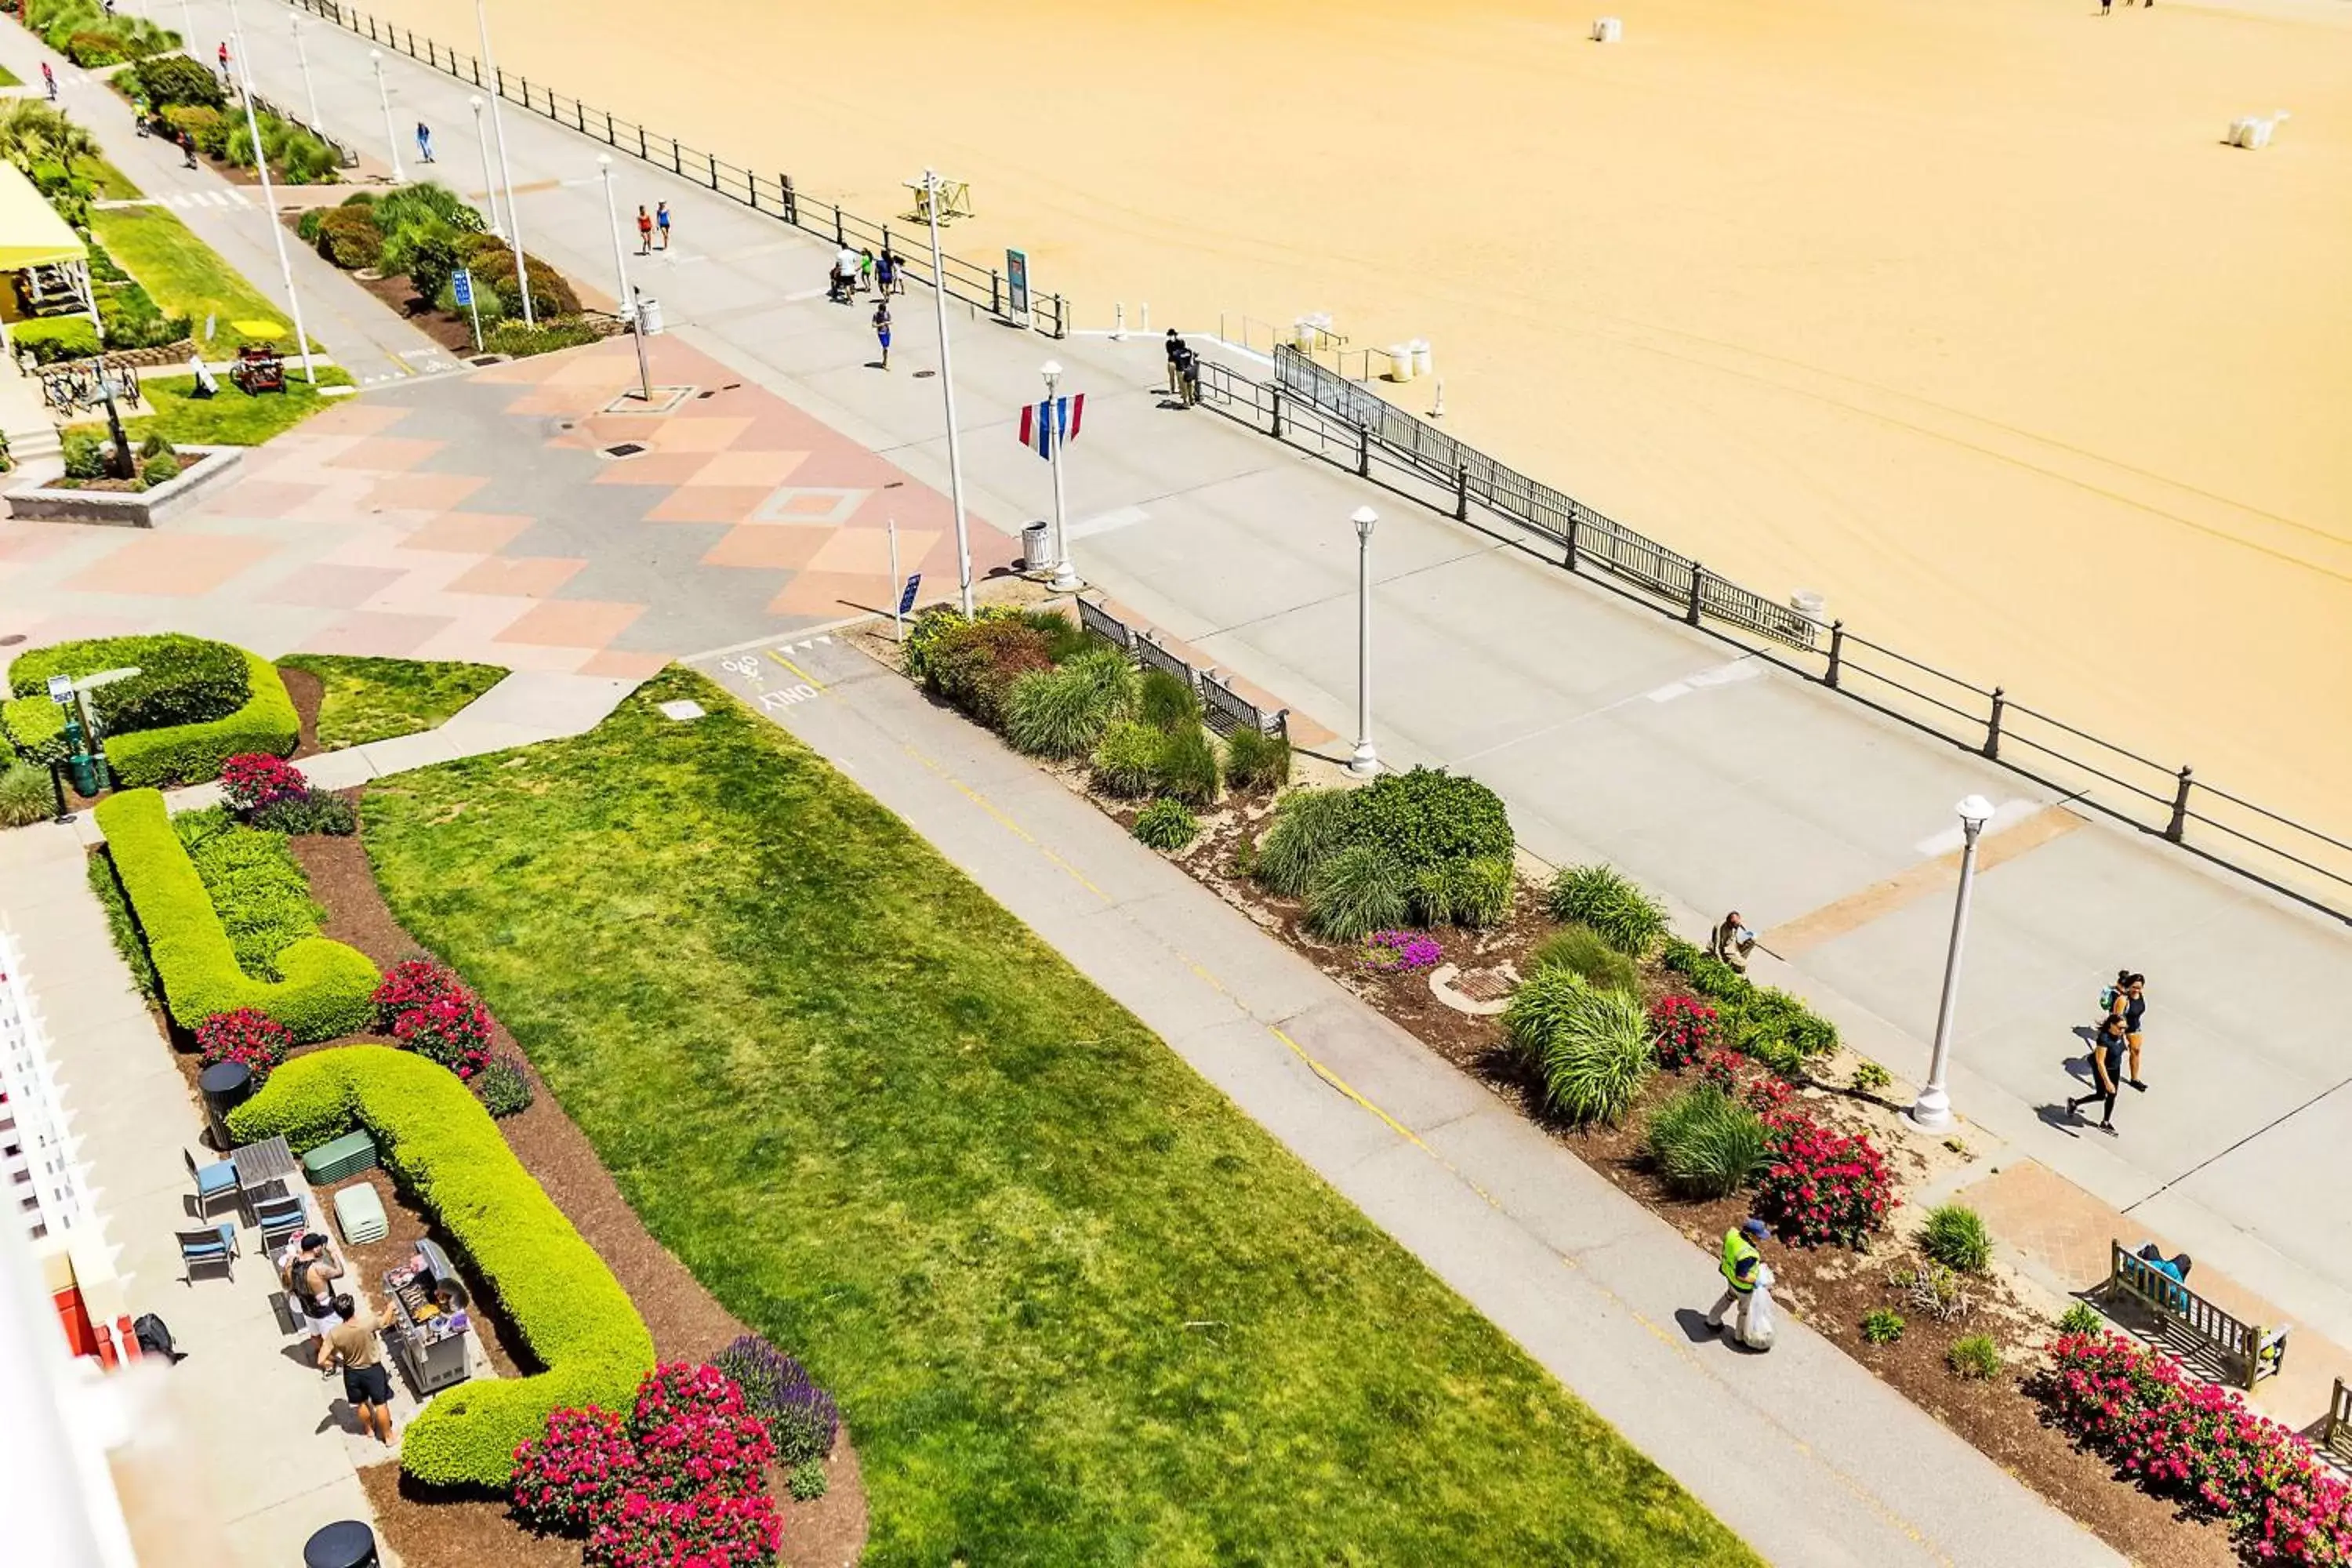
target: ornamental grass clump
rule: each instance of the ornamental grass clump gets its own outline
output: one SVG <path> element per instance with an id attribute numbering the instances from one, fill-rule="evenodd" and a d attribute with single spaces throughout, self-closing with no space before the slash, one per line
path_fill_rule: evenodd
<path id="1" fill-rule="evenodd" d="M 1752 1107 L 1708 1084 L 1692 1086 L 1660 1104 L 1652 1114 L 1645 1134 L 1645 1152 L 1670 1188 L 1685 1197 L 1718 1198 L 1742 1189 L 1760 1170 L 1767 1156 L 1770 1134 L 1763 1120 Z"/>
<path id="2" fill-rule="evenodd" d="M 1189 729 L 1199 730 L 1202 721 L 1202 708 L 1197 693 L 1190 684 L 1163 669 L 1152 668 L 1142 673 L 1139 692 L 1139 716 L 1143 722 L 1171 735 Z"/>
<path id="3" fill-rule="evenodd" d="M 1003 731 L 1009 743 L 1024 753 L 1061 760 L 1075 759 L 1090 753 L 1113 721 L 1126 715 L 1135 704 L 1134 675 L 1123 656 L 1109 650 L 1085 653 L 1053 669 L 1031 672 L 1013 682 L 1005 698 Z"/>
<path id="4" fill-rule="evenodd" d="M 1207 731 L 1197 724 L 1160 734 L 1150 774 L 1155 793 L 1179 801 L 1196 811 L 1213 806 L 1219 795 L 1221 781 L 1217 752 Z"/>
<path id="5" fill-rule="evenodd" d="M 1622 992 L 1597 989 L 1571 971 L 1551 967 L 1538 971 L 1513 994 L 1503 1018 L 1514 1046 L 1543 1084 L 1545 1100 L 1551 1109 L 1575 1122 L 1620 1123 L 1653 1068 L 1647 1019 L 1640 1002 Z"/>
<path id="6" fill-rule="evenodd" d="M 1089 764 L 1095 786 L 1118 798 L 1136 798 L 1152 794 L 1163 738 L 1160 732 L 1139 721 L 1126 721 L 1111 723 L 1094 749 Z"/>
<path id="7" fill-rule="evenodd" d="M 1423 868 L 1415 874 L 1409 894 L 1417 921 L 1425 925 L 1451 924 L 1471 930 L 1497 924 L 1510 913 L 1515 889 L 1514 866 L 1508 855 L 1451 859 Z"/>
<path id="8" fill-rule="evenodd" d="M 1608 865 L 1595 864 L 1562 869 L 1554 879 L 1548 896 L 1548 907 L 1554 920 L 1587 925 L 1616 950 L 1637 959 L 1646 956 L 1667 933 L 1665 911 L 1633 882 Z"/>
<path id="9" fill-rule="evenodd" d="M 1148 805 L 1139 814 L 1132 830 L 1133 837 L 1150 847 L 1171 853 L 1187 847 L 1199 834 L 1198 822 L 1181 801 L 1163 798 Z"/>
<path id="10" fill-rule="evenodd" d="M 1920 1250 L 1935 1261 L 1963 1274 L 1982 1274 L 1990 1262 L 1991 1239 L 1982 1218 L 1973 1210 L 1959 1204 L 1947 1204 L 1929 1210 L 1919 1240 Z"/>
<path id="11" fill-rule="evenodd" d="M 1979 1333 L 1961 1337 L 1951 1345 L 1947 1353 L 1947 1363 L 1954 1373 L 1965 1380 L 1984 1381 L 1997 1376 L 2002 1367 L 2002 1356 L 1997 1342 L 1988 1334 Z"/>
<path id="12" fill-rule="evenodd" d="M 1267 734 L 1255 728 L 1244 727 L 1235 729 L 1225 742 L 1223 768 L 1228 786 L 1237 794 L 1253 795 L 1278 790 L 1289 784 L 1294 756 L 1286 737 Z"/>
<path id="13" fill-rule="evenodd" d="M 1355 845 L 1330 856 L 1314 869 L 1306 889 L 1307 926 L 1319 935 L 1335 942 L 1359 942 L 1376 931 L 1405 924 L 1411 913 L 1409 876 L 1397 861 L 1375 846 Z"/>
<path id="14" fill-rule="evenodd" d="M 1276 808 L 1276 821 L 1258 843 L 1254 875 L 1269 891 L 1283 897 L 1301 897 L 1315 868 L 1345 844 L 1352 799 L 1347 791 L 1304 790 L 1283 796 Z"/>
<path id="15" fill-rule="evenodd" d="M 1575 973 L 1598 988 L 1638 992 L 1640 985 L 1639 969 L 1633 959 L 1611 946 L 1588 926 L 1571 925 L 1546 939 L 1533 952 L 1534 967 L 1561 967 Z"/>
<path id="16" fill-rule="evenodd" d="M 5 742 L 0 742 L 0 828 L 13 827 L 44 820 L 53 816 L 55 794 L 49 769 L 28 762 L 10 762 L 5 757 Z"/>

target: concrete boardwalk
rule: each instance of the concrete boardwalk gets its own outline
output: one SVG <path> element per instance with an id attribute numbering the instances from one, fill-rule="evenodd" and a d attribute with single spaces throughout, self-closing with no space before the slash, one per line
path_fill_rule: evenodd
<path id="1" fill-rule="evenodd" d="M 1686 935 L 1737 906 L 1771 946 L 1789 927 L 1793 961 L 1763 960 L 1763 976 L 1811 998 L 1864 1050 L 1915 1081 L 1924 1075 L 1945 949 L 1957 799 L 1981 792 L 2001 807 L 1994 842 L 2013 836 L 1979 889 L 1956 1037 L 1953 1100 L 1980 1127 L 2340 1342 L 2352 1343 L 2352 1210 L 2294 1200 L 2352 1188 L 2352 1085 L 2326 1009 L 2294 1003 L 2352 986 L 2352 945 L 2340 927 L 2149 839 L 2063 810 L 2048 790 L 1784 675 L 1528 552 L 1207 413 L 1168 406 L 1156 342 L 1095 336 L 1054 342 L 957 314 L 955 358 L 971 510 L 1008 531 L 1050 507 L 1046 468 L 1015 441 L 1013 424 L 1050 354 L 1089 403 L 1067 477 L 1080 573 L 1231 668 L 1335 730 L 1350 727 L 1355 678 L 1353 508 L 1377 506 L 1378 731 L 1386 762 L 1450 763 L 1502 791 L 1528 847 L 1553 861 L 1608 858 L 1667 896 Z M 947 474 L 936 366 L 924 295 L 903 300 L 893 370 L 876 369 L 864 312 L 823 301 L 827 246 L 626 157 L 615 175 L 623 207 L 663 198 L 677 220 L 675 250 L 626 263 L 681 335 L 941 489 Z M 529 244 L 576 277 L 600 281 L 614 266 L 593 142 L 509 106 L 507 136 Z M 2149 974 L 2147 1091 L 2120 1108 L 2121 1138 L 2085 1137 L 2057 1114 L 2100 984 L 2125 965 Z M 379 119 L 364 40 L 320 27 L 309 47 L 326 118 L 371 146 Z M 387 54 L 397 119 L 443 126 L 444 170 L 462 182 L 479 159 L 452 133 L 470 124 L 467 85 Z M 265 27 L 251 41 L 265 91 L 297 89 L 291 42 Z M 219 0 L 198 0 L 199 29 L 226 19 Z"/>
<path id="2" fill-rule="evenodd" d="M 1833 1347 L 1791 1322 L 1769 1357 L 1736 1352 L 1699 1324 L 1720 1286 L 1704 1253 L 1475 1084 L 1042 772 L 844 643 L 803 638 L 783 651 L 796 668 L 742 656 L 710 661 L 707 670 L 802 738 L 923 835 L 1627 1436 L 1769 1558 L 1794 1568 L 1891 1568 L 1898 1563 L 2055 1568 L 2120 1561 L 2109 1550 Z"/>

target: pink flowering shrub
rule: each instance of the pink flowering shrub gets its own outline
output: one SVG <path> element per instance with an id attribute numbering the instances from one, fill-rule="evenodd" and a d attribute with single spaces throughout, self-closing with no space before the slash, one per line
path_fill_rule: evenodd
<path id="1" fill-rule="evenodd" d="M 1785 1107 L 1766 1116 L 1772 1131 L 1771 1152 L 1758 1191 L 1755 1211 L 1772 1222 L 1784 1240 L 1804 1245 L 1834 1243 L 1860 1250 L 1866 1246 L 1867 1233 L 1883 1227 L 1895 1201 L 1884 1155 L 1866 1137 L 1842 1133 Z"/>
<path id="2" fill-rule="evenodd" d="M 452 970 L 430 959 L 414 959 L 394 965 L 373 995 L 381 1028 L 407 1048 L 449 1068 L 462 1079 L 469 1079 L 485 1066 L 489 1057 L 491 1020 L 487 1009 Z"/>
<path id="3" fill-rule="evenodd" d="M 195 1030 L 204 1068 L 226 1060 L 242 1063 L 251 1071 L 253 1087 L 257 1089 L 293 1046 L 292 1036 L 283 1024 L 252 1008 L 240 1008 L 209 1016 Z"/>
<path id="4" fill-rule="evenodd" d="M 517 1518 L 529 1528 L 557 1533 L 582 1534 L 615 1508 L 635 1479 L 640 1467 L 636 1453 L 618 1415 L 593 1406 L 552 1412 L 544 1436 L 523 1443 L 516 1451 L 511 1500 Z"/>
<path id="5" fill-rule="evenodd" d="M 764 1493 L 743 1498 L 715 1492 L 680 1501 L 670 1501 L 631 1492 L 593 1530 L 583 1561 L 596 1568 L 756 1568 L 773 1562 L 781 1545 L 782 1532 L 772 1502 Z"/>
<path id="6" fill-rule="evenodd" d="M 2258 1563 L 2352 1565 L 2352 1495 L 2296 1433 L 2250 1410 L 2234 1392 L 2192 1378 L 2169 1356 L 2112 1333 L 2062 1334 L 2049 1348 L 2051 1365 L 2033 1385 L 2063 1429 L 2157 1495 L 2180 1500 L 2193 1511 L 2227 1521 L 2245 1555 Z"/>
<path id="7" fill-rule="evenodd" d="M 1677 994 L 1662 996 L 1649 1008 L 1649 1021 L 1654 1038 L 1654 1053 L 1661 1068 L 1677 1071 L 1719 1049 L 1723 1040 L 1718 1016 L 1715 1008 L 1693 997 Z"/>
<path id="8" fill-rule="evenodd" d="M 674 1500 L 717 1492 L 730 1496 L 750 1496 L 761 1491 L 763 1470 L 774 1456 L 766 1426 L 750 1414 L 739 1384 L 718 1369 L 706 1364 L 673 1363 L 658 1366 L 642 1381 L 626 1429 L 635 1441 L 642 1469 L 641 1489 L 656 1498 Z"/>
<path id="9" fill-rule="evenodd" d="M 310 793 L 307 779 L 299 768 L 283 759 L 264 753 L 245 753 L 229 757 L 223 765 L 221 776 L 223 794 L 231 805 L 245 814 L 282 801 L 305 799 Z"/>

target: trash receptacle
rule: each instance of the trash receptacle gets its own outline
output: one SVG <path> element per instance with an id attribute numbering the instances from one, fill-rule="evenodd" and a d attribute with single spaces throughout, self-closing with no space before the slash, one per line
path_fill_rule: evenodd
<path id="1" fill-rule="evenodd" d="M 233 1147 L 226 1123 L 227 1113 L 251 1097 L 254 1091 L 251 1069 L 243 1062 L 225 1060 L 203 1068 L 199 1078 L 199 1087 L 216 1148 L 225 1152 Z"/>
<path id="2" fill-rule="evenodd" d="M 373 1531 L 364 1523 L 347 1520 L 324 1526 L 309 1538 L 303 1549 L 303 1568 L 379 1568 L 380 1561 Z"/>
<path id="3" fill-rule="evenodd" d="M 1048 569 L 1056 563 L 1051 559 L 1050 524 L 1042 519 L 1026 523 L 1022 530 L 1023 564 L 1024 570 L 1032 573 Z"/>
<path id="4" fill-rule="evenodd" d="M 1410 345 L 1412 354 L 1414 374 L 1418 376 L 1426 376 L 1433 374 L 1433 363 L 1431 346 L 1428 340 L 1414 339 Z"/>
<path id="5" fill-rule="evenodd" d="M 663 320 L 658 300 L 650 297 L 640 296 L 636 302 L 640 328 L 647 335 L 659 335 L 663 331 Z"/>

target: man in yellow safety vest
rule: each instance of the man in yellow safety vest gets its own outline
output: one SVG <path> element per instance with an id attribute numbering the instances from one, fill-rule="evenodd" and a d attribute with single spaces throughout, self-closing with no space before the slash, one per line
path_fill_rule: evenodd
<path id="1" fill-rule="evenodd" d="M 1757 1244 L 1770 1235 L 1770 1227 L 1761 1219 L 1751 1217 L 1724 1235 L 1719 1268 L 1727 1286 L 1706 1319 L 1710 1328 L 1722 1329 L 1726 1314 L 1737 1307 L 1738 1313 L 1738 1331 L 1744 1334 L 1762 1259 Z"/>

